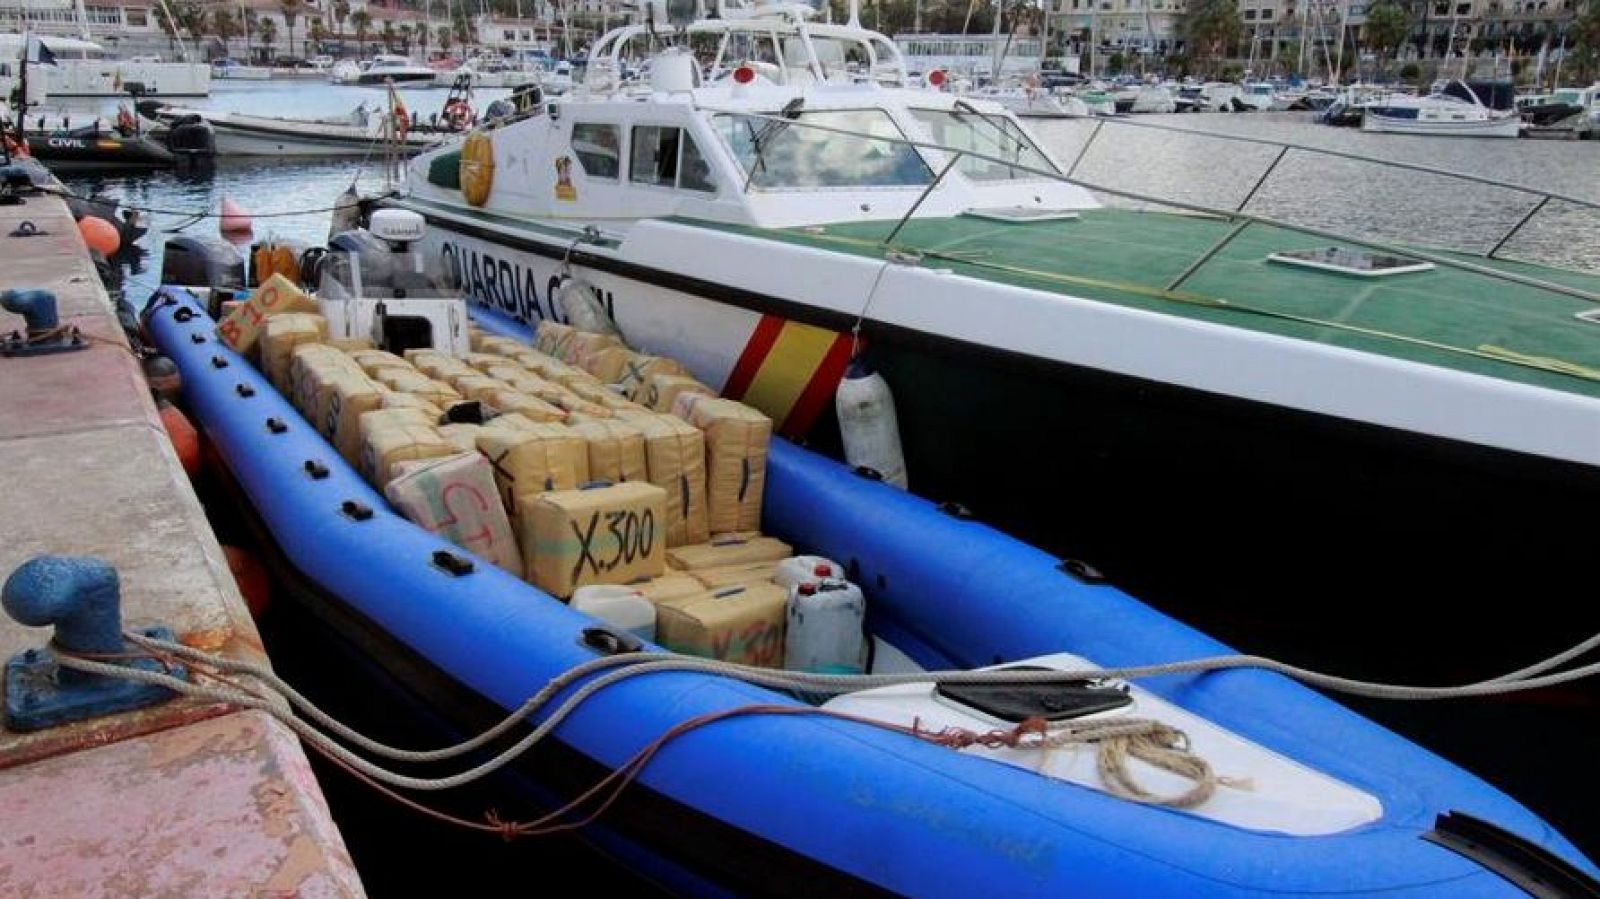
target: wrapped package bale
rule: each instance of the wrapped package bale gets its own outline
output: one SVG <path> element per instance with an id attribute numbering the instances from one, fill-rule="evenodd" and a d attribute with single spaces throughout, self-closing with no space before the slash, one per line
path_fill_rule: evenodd
<path id="1" fill-rule="evenodd" d="M 582 358 L 581 367 L 604 384 L 614 384 L 623 378 L 634 354 L 618 341 L 615 345 L 604 346 L 597 349 Z"/>
<path id="2" fill-rule="evenodd" d="M 376 371 L 386 368 L 396 368 L 410 370 L 414 370 L 414 366 L 403 358 L 397 355 L 383 350 L 372 349 L 354 351 L 349 354 L 353 360 L 357 362 L 365 373 L 376 379 Z"/>
<path id="3" fill-rule="evenodd" d="M 371 376 L 375 381 L 396 392 L 412 393 L 433 380 L 415 368 L 380 367 L 373 370 Z"/>
<path id="4" fill-rule="evenodd" d="M 497 497 L 492 471 L 486 459 L 473 450 L 416 462 L 400 462 L 395 466 L 393 479 L 385 486 L 384 492 L 390 503 L 412 522 L 520 577 L 525 573 L 520 551 L 506 512 Z"/>
<path id="5" fill-rule="evenodd" d="M 673 413 L 705 432 L 709 527 L 713 534 L 757 530 L 760 525 L 768 446 L 772 429 L 771 419 L 756 410 L 736 401 L 681 393 L 674 405 Z"/>
<path id="6" fill-rule="evenodd" d="M 363 377 L 359 380 L 349 377 L 337 378 L 330 386 L 324 418 L 329 440 L 347 462 L 354 466 L 359 464 L 362 443 L 361 416 L 380 408 L 382 395 L 375 383 Z M 388 410 L 396 412 L 404 410 Z"/>
<path id="7" fill-rule="evenodd" d="M 528 377 L 531 373 L 515 362 L 508 360 L 501 364 L 485 367 L 482 374 L 488 377 L 510 384 L 517 380 Z"/>
<path id="8" fill-rule="evenodd" d="M 413 349 L 406 351 L 405 358 L 420 371 L 433 379 L 453 383 L 454 378 L 463 375 L 476 374 L 476 370 L 467 365 L 459 359 L 441 351 L 432 349 Z"/>
<path id="9" fill-rule="evenodd" d="M 540 353 L 558 360 L 565 360 L 570 343 L 578 333 L 573 327 L 544 319 L 537 326 L 533 348 Z"/>
<path id="10" fill-rule="evenodd" d="M 606 406 L 584 399 L 568 390 L 558 394 L 554 394 L 543 398 L 569 413 L 596 418 L 610 418 L 615 417 L 615 412 Z"/>
<path id="11" fill-rule="evenodd" d="M 375 349 L 373 339 L 366 337 L 339 337 L 329 339 L 328 344 L 344 353 L 351 353 Z"/>
<path id="12" fill-rule="evenodd" d="M 331 440 L 336 430 L 338 410 L 334 401 L 334 386 L 342 381 L 352 386 L 362 386 L 378 392 L 378 386 L 357 369 L 353 370 L 335 367 L 331 368 L 316 368 L 307 373 L 303 388 L 308 406 L 306 416 L 323 436 Z M 378 408 L 378 402 L 374 402 L 371 408 Z"/>
<path id="13" fill-rule="evenodd" d="M 435 427 L 435 418 L 420 410 L 412 408 L 382 408 L 381 399 L 379 408 L 358 415 L 357 427 L 361 441 L 366 442 L 375 431 L 398 427 L 419 427 L 430 428 Z"/>
<path id="14" fill-rule="evenodd" d="M 380 403 L 380 409 L 413 409 L 424 413 L 429 416 L 431 421 L 436 422 L 443 414 L 440 408 L 422 396 L 410 393 L 390 392 L 382 396 Z"/>
<path id="15" fill-rule="evenodd" d="M 295 347 L 291 354 L 288 398 L 304 416 L 315 424 L 317 387 L 320 382 L 337 373 L 364 377 L 356 364 L 342 353 L 324 344 L 318 343 L 304 343 Z"/>
<path id="16" fill-rule="evenodd" d="M 428 378 L 426 382 L 408 391 L 429 401 L 438 407 L 445 408 L 463 400 L 463 396 L 448 383 L 434 379 Z"/>
<path id="17" fill-rule="evenodd" d="M 409 424 L 379 428 L 363 438 L 359 469 L 375 487 L 382 489 L 394 478 L 398 463 L 460 454 L 457 446 L 444 438 L 430 425 Z M 411 410 L 383 410 L 386 412 Z"/>
<path id="18" fill-rule="evenodd" d="M 664 542 L 659 528 L 665 504 L 665 491 L 643 481 L 544 493 L 520 509 L 523 552 L 533 583 L 557 597 L 569 597 L 576 588 L 593 584 L 624 584 L 638 579 L 658 576 L 664 572 Z"/>
<path id="19" fill-rule="evenodd" d="M 251 293 L 250 297 L 225 315 L 217 325 L 216 332 L 226 345 L 243 355 L 252 358 L 261 334 L 270 317 L 283 313 L 315 313 L 319 310 L 316 301 L 280 274 L 274 274 L 267 282 Z"/>
<path id="20" fill-rule="evenodd" d="M 564 376 L 573 376 L 580 371 L 560 360 L 542 353 L 525 351 L 513 357 L 515 361 L 528 371 L 548 381 L 557 382 Z"/>
<path id="21" fill-rule="evenodd" d="M 486 402 L 489 395 L 497 391 L 508 389 L 508 385 L 503 381 L 476 372 L 469 375 L 458 376 L 452 383 L 456 391 L 469 400 L 477 400 L 481 402 Z"/>
<path id="22" fill-rule="evenodd" d="M 745 564 L 691 570 L 688 574 L 708 589 L 716 589 L 726 586 L 770 582 L 775 582 L 776 562 L 758 562 Z"/>
<path id="23" fill-rule="evenodd" d="M 705 586 L 697 579 L 689 575 L 670 571 L 659 576 L 646 580 L 632 582 L 628 585 L 656 605 L 696 596 L 706 591 Z"/>
<path id="24" fill-rule="evenodd" d="M 775 567 L 778 562 L 792 555 L 791 547 L 782 541 L 754 533 L 723 534 L 706 543 L 670 548 L 667 553 L 668 562 L 675 569 L 691 571 L 766 563 Z"/>
<path id="25" fill-rule="evenodd" d="M 604 351 L 612 349 L 626 349 L 620 338 L 613 334 L 577 331 L 568 343 L 566 352 L 561 358 L 570 364 L 592 374 L 590 366 Z"/>
<path id="26" fill-rule="evenodd" d="M 583 438 L 588 445 L 589 478 L 617 483 L 632 481 L 648 481 L 645 442 L 642 432 L 629 424 L 613 419 L 574 416 L 574 420 L 568 424 L 569 430 Z M 660 529 L 665 533 L 667 518 L 664 510 L 662 517 L 657 519 Z"/>
<path id="27" fill-rule="evenodd" d="M 473 351 L 479 351 L 483 340 L 498 336 L 491 332 L 486 330 L 476 325 L 468 325 L 469 348 Z"/>
<path id="28" fill-rule="evenodd" d="M 284 313 L 270 317 L 260 335 L 260 352 L 263 371 L 274 386 L 285 395 L 290 394 L 290 364 L 293 351 L 297 345 L 323 342 L 327 335 L 327 326 L 325 317 L 312 313 Z"/>
<path id="29" fill-rule="evenodd" d="M 565 410 L 538 398 L 513 389 L 499 389 L 479 398 L 495 410 L 504 413 L 518 413 L 531 420 L 553 423 L 563 423 L 569 415 Z"/>
<path id="30" fill-rule="evenodd" d="M 668 547 L 707 542 L 710 535 L 706 493 L 704 434 L 679 418 L 663 413 L 641 412 L 619 412 L 619 418 L 639 430 L 644 438 L 648 481 L 667 490 L 666 539 Z"/>
<path id="31" fill-rule="evenodd" d="M 485 426 L 467 423 L 454 423 L 437 426 L 436 430 L 441 436 L 455 445 L 463 452 L 477 453 L 477 438 L 485 431 Z M 495 501 L 499 502 L 497 492 Z M 517 574 L 521 576 L 520 569 Z"/>
<path id="32" fill-rule="evenodd" d="M 491 426 L 479 435 L 478 450 L 485 455 L 493 466 L 501 497 L 508 509 L 516 510 L 518 497 L 532 497 L 545 491 L 574 489 L 589 480 L 587 446 L 584 440 L 563 426 L 535 422 L 531 427 L 514 429 L 507 427 Z"/>
<path id="33" fill-rule="evenodd" d="M 495 335 L 482 339 L 478 346 L 472 348 L 474 352 L 508 357 L 528 349 L 528 345 L 510 337 Z"/>
<path id="34" fill-rule="evenodd" d="M 705 385 L 686 375 L 658 374 L 648 377 L 642 390 L 634 396 L 634 400 L 658 412 L 671 413 L 678 397 L 686 393 L 696 395 L 715 396 L 715 392 Z"/>
<path id="35" fill-rule="evenodd" d="M 754 583 L 724 587 L 694 596 L 661 602 L 657 608 L 657 643 L 675 652 L 742 664 L 781 669 L 784 660 L 786 591 L 774 584 Z"/>
<path id="36" fill-rule="evenodd" d="M 614 382 L 621 394 L 637 402 L 642 402 L 640 397 L 649 378 L 655 374 L 687 376 L 687 372 L 680 363 L 670 357 L 642 355 L 630 352 L 628 359 L 621 377 Z"/>
<path id="37" fill-rule="evenodd" d="M 501 355 L 483 352 L 470 352 L 462 357 L 462 362 L 481 373 L 488 368 L 505 364 L 507 359 Z"/>
<path id="38" fill-rule="evenodd" d="M 569 385 L 565 388 L 582 399 L 605 407 L 614 411 L 650 411 L 648 408 L 636 403 L 621 395 L 609 386 L 598 384 L 578 383 Z"/>
<path id="39" fill-rule="evenodd" d="M 485 421 L 483 427 L 490 428 L 497 428 L 507 430 L 535 430 L 539 423 L 519 413 L 512 412 L 496 415 Z"/>

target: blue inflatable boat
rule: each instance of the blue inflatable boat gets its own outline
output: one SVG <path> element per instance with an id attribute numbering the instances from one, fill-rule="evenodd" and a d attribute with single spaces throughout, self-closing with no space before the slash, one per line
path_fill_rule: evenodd
<path id="1" fill-rule="evenodd" d="M 1262 671 L 1147 679 L 1127 693 L 1140 713 L 1175 723 L 1224 779 L 1212 797 L 1187 811 L 1110 796 L 1096 779 L 1093 751 L 1063 749 L 1019 759 L 1009 748 L 956 750 L 871 724 L 813 715 L 755 715 L 719 721 L 670 742 L 586 835 L 671 888 L 693 893 L 963 896 L 1437 896 L 1594 895 L 1596 867 L 1536 816 L 1479 779 L 1301 685 Z M 219 343 L 202 303 L 182 288 L 164 288 L 146 308 L 147 330 L 181 370 L 186 403 L 287 561 L 326 596 L 346 626 L 358 629 L 406 677 L 431 679 L 469 701 L 441 701 L 435 713 L 464 726 L 469 706 L 515 709 L 552 678 L 599 655 L 581 636 L 597 622 L 495 567 L 436 565 L 437 551 L 462 552 L 399 517 L 248 362 Z M 780 439 L 770 447 L 763 531 L 845 564 L 867 594 L 880 665 L 903 670 L 1146 664 L 1223 654 L 1227 648 L 1097 580 L 1093 574 Z M 552 802 L 568 799 L 680 723 L 749 705 L 799 705 L 791 696 L 709 674 L 682 671 L 637 677 L 599 692 L 558 728 L 554 743 L 504 774 Z M 826 706 L 854 716 L 934 728 L 985 720 L 966 699 L 912 684 L 843 695 Z M 1147 783 L 1159 794 L 1181 785 L 1156 772 Z"/>

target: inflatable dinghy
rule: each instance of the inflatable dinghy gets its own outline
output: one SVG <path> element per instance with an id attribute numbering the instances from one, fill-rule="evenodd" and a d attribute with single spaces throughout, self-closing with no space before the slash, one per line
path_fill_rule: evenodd
<path id="1" fill-rule="evenodd" d="M 826 701 L 826 714 L 752 714 L 728 718 L 678 737 L 652 759 L 614 805 L 580 833 L 672 889 L 695 893 L 964 896 L 1441 896 L 1593 895 L 1595 866 L 1535 815 L 1472 775 L 1289 679 L 1257 670 L 1147 679 L 1131 686 L 1084 682 L 1089 703 L 1066 710 L 1087 720 L 1154 719 L 1179 729 L 1220 778 L 1211 796 L 1184 810 L 1113 795 L 1097 772 L 1094 749 L 949 748 L 897 729 L 990 731 L 1007 726 L 1006 698 L 916 684 L 867 689 Z M 489 563 L 438 565 L 440 551 L 473 557 L 399 516 L 247 360 L 222 344 L 204 302 L 185 288 L 165 287 L 152 298 L 145 315 L 151 337 L 181 370 L 185 404 L 287 561 L 328 599 L 331 621 L 374 649 L 372 660 L 421 696 L 467 695 L 472 703 L 439 701 L 428 712 L 457 729 L 475 727 L 471 704 L 512 710 L 558 675 L 609 650 L 589 639 L 599 622 Z M 763 532 L 839 562 L 866 593 L 878 671 L 1140 665 L 1224 654 L 1227 648 L 1057 558 L 795 445 L 775 439 L 768 457 Z M 564 802 L 671 730 L 696 718 L 753 706 L 804 708 L 797 697 L 700 671 L 634 677 L 598 692 L 558 727 L 546 752 L 526 756 L 498 776 L 552 802 Z M 1128 770 L 1153 795 L 1183 792 L 1187 779 L 1136 761 Z"/>

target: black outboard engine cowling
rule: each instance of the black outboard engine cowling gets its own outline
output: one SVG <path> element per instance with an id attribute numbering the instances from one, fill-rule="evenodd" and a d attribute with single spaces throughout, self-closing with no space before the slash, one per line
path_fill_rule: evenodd
<path id="1" fill-rule="evenodd" d="M 215 147 L 214 134 L 210 126 L 198 115 L 188 115 L 177 118 L 169 124 L 165 140 L 169 150 L 178 155 L 188 157 L 210 157 L 215 155 Z"/>
<path id="2" fill-rule="evenodd" d="M 214 291 L 241 291 L 245 285 L 244 261 L 233 245 L 219 238 L 190 235 L 176 235 L 166 240 L 160 280 L 162 284 L 210 288 Z"/>

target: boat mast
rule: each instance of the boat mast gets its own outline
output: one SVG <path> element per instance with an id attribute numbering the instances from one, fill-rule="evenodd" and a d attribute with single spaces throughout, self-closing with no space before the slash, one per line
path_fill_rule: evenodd
<path id="1" fill-rule="evenodd" d="M 92 37 L 83 0 L 76 0 L 74 5 L 80 29 L 81 37 L 84 41 L 91 41 Z"/>
<path id="2" fill-rule="evenodd" d="M 1342 76 L 1342 61 L 1344 50 L 1347 23 L 1349 12 L 1349 0 L 1342 0 L 1339 8 L 1338 25 L 1337 60 L 1334 67 L 1337 74 Z"/>
<path id="3" fill-rule="evenodd" d="M 999 39 L 1001 34 L 1001 19 L 1003 18 L 1004 0 L 995 0 L 995 17 L 992 32 L 992 40 L 993 46 L 991 76 L 992 83 L 998 83 L 1000 66 L 1002 59 L 1002 52 Z"/>

